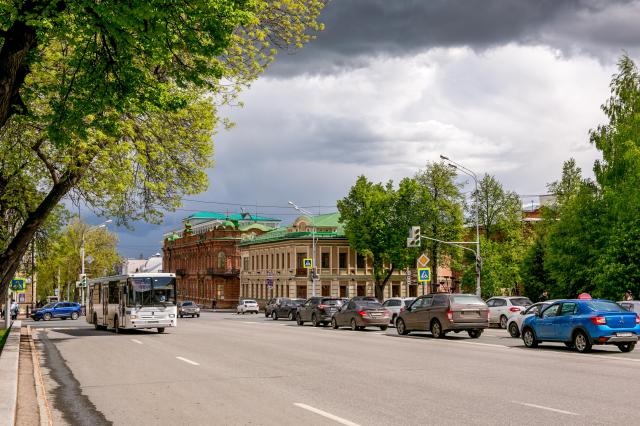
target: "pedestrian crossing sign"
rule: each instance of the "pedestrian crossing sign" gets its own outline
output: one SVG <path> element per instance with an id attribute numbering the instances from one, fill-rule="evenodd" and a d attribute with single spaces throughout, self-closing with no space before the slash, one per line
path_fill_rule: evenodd
<path id="1" fill-rule="evenodd" d="M 306 268 L 313 268 L 313 262 L 311 258 L 304 258 L 303 261 L 303 267 Z"/>
<path id="2" fill-rule="evenodd" d="M 430 282 L 431 280 L 431 276 L 430 272 L 431 272 L 430 268 L 418 268 L 418 281 L 421 282 Z"/>

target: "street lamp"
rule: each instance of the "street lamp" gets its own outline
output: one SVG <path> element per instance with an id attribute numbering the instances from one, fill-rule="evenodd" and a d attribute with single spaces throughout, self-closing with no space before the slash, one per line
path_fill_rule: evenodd
<path id="1" fill-rule="evenodd" d="M 296 204 L 291 201 L 287 202 L 295 209 L 300 212 L 310 217 L 312 221 L 312 276 L 312 296 L 316 296 L 316 281 L 318 277 L 317 273 L 316 256 L 316 235 L 315 218 L 313 214 L 309 211 L 296 205 Z"/>
<path id="2" fill-rule="evenodd" d="M 102 228 L 106 228 L 107 224 L 112 222 L 111 218 L 99 225 L 90 227 L 85 231 L 83 228 L 81 235 L 81 280 L 85 275 L 85 234 L 93 230 Z M 81 299 L 87 306 L 87 301 L 84 300 L 85 296 L 84 287 L 80 287 L 81 289 Z"/>
<path id="3" fill-rule="evenodd" d="M 476 196 L 475 205 L 476 227 L 476 295 L 480 297 L 481 295 L 481 278 L 480 274 L 481 264 L 480 248 L 479 229 L 479 219 L 478 184 L 477 175 L 471 170 L 458 163 L 443 155 L 440 155 L 441 160 L 447 161 L 448 165 L 473 178 L 475 185 L 475 198 Z"/>

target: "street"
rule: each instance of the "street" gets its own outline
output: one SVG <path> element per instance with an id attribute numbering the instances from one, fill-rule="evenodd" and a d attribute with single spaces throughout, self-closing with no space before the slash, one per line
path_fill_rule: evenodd
<path id="1" fill-rule="evenodd" d="M 441 340 L 432 339 L 428 333 L 399 337 L 395 330 L 355 332 L 345 329 L 299 327 L 293 322 L 268 320 L 262 315 L 243 315 L 203 312 L 202 317 L 180 319 L 178 327 L 161 334 L 145 331 L 131 331 L 118 334 L 95 330 L 81 318 L 77 321 L 25 322 L 33 327 L 49 402 L 56 424 L 345 424 L 349 425 L 428 424 L 617 424 L 633 422 L 640 385 L 640 351 L 622 355 L 615 347 L 596 347 L 591 354 L 579 354 L 558 344 L 544 344 L 537 350 L 525 349 L 520 339 L 510 338 L 505 330 L 491 328 L 475 341 L 464 333 L 452 334 Z"/>

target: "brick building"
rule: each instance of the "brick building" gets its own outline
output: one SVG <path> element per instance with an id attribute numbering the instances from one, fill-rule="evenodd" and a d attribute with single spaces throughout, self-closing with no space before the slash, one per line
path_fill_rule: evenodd
<path id="1" fill-rule="evenodd" d="M 176 273 L 177 281 L 178 300 L 192 300 L 205 306 L 211 306 L 214 296 L 217 301 L 217 306 L 221 308 L 235 307 L 239 299 L 240 258 L 238 245 L 243 235 L 249 236 L 259 235 L 278 226 L 281 220 L 254 216 L 248 214 L 236 215 L 227 215 L 219 213 L 199 212 L 184 219 L 184 229 L 165 235 L 163 250 L 163 271 Z"/>

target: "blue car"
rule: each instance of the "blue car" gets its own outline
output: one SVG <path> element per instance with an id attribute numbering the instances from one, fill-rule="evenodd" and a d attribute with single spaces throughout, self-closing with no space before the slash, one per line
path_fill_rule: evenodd
<path id="1" fill-rule="evenodd" d="M 623 352 L 629 352 L 634 349 L 640 335 L 640 319 L 636 313 L 624 310 L 621 306 L 614 302 L 606 300 L 560 300 L 550 305 L 540 312 L 525 319 L 522 328 L 522 338 L 526 347 L 533 348 L 542 342 L 562 342 L 568 347 L 572 347 L 582 353 L 590 351 L 593 345 L 606 344 L 616 345 Z"/>
<path id="2" fill-rule="evenodd" d="M 30 315 L 33 320 L 37 321 L 41 320 L 48 321 L 54 318 L 58 318 L 65 319 L 69 318 L 76 320 L 80 316 L 81 310 L 81 306 L 79 303 L 62 301 L 60 302 L 50 303 L 41 308 L 34 310 Z"/>

